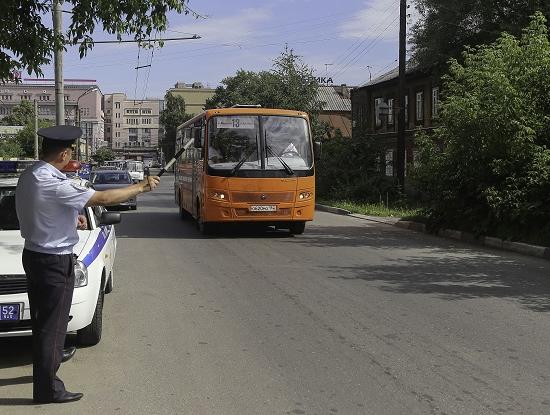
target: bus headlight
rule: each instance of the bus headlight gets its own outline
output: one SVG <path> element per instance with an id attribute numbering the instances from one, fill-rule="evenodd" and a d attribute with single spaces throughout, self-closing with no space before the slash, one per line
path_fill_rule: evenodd
<path id="1" fill-rule="evenodd" d="M 228 201 L 228 196 L 225 192 L 221 191 L 212 191 L 209 193 L 209 197 L 213 199 L 224 201 Z"/>
<path id="2" fill-rule="evenodd" d="M 88 283 L 88 273 L 87 268 L 85 264 L 79 260 L 78 259 L 75 263 L 74 267 L 75 279 L 74 287 L 76 288 L 86 286 Z"/>
<path id="3" fill-rule="evenodd" d="M 298 198 L 299 201 L 307 200 L 313 197 L 313 193 L 309 191 L 303 191 L 299 193 Z"/>

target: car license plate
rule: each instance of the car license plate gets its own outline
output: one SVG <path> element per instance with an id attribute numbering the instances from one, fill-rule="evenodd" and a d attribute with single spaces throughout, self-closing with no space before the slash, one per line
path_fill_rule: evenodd
<path id="1" fill-rule="evenodd" d="M 17 304 L 0 304 L 0 321 L 15 321 L 20 319 L 20 304 L 15 303 Z"/>
<path id="2" fill-rule="evenodd" d="M 274 212 L 277 210 L 277 206 L 275 205 L 253 205 L 249 207 L 249 210 L 253 212 Z"/>

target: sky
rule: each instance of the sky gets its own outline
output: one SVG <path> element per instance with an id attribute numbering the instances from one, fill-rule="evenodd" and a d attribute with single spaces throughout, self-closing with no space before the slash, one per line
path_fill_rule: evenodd
<path id="1" fill-rule="evenodd" d="M 217 87 L 224 78 L 234 75 L 240 69 L 254 71 L 269 70 L 287 44 L 319 77 L 331 77 L 334 84 L 361 85 L 397 66 L 399 17 L 399 0 L 272 0 L 268 1 L 242 0 L 190 0 L 188 6 L 203 17 L 195 18 L 190 15 L 168 14 L 169 28 L 161 37 L 178 37 L 198 34 L 202 39 L 166 42 L 162 48 L 141 49 L 134 43 L 114 44 L 97 44 L 85 58 L 80 59 L 76 47 L 69 48 L 64 57 L 64 78 L 95 79 L 103 93 L 123 92 L 131 99 L 160 98 L 177 82 L 201 82 L 204 86 Z M 45 78 L 54 78 L 53 62 L 43 69 Z M 93 34 L 95 40 L 115 39 L 110 35 L 100 31 Z M 416 12 L 411 5 L 408 24 L 412 24 L 417 18 Z M 63 13 L 64 27 L 69 25 L 69 14 Z M 136 66 L 150 65 L 150 67 L 136 70 Z"/>

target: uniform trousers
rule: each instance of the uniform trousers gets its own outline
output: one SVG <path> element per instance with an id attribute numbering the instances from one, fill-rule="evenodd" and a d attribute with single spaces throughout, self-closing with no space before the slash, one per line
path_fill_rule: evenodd
<path id="1" fill-rule="evenodd" d="M 22 260 L 27 279 L 27 287 L 30 306 L 33 341 L 33 399 L 38 400 L 51 400 L 63 395 L 66 390 L 63 383 L 56 374 L 61 363 L 74 287 L 74 259 L 72 254 L 46 254 L 24 249 Z"/>

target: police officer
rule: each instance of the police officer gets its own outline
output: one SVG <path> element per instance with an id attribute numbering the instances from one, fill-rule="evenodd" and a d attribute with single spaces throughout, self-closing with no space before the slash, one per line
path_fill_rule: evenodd
<path id="1" fill-rule="evenodd" d="M 73 247 L 78 242 L 77 225 L 78 212 L 86 206 L 108 205 L 123 202 L 141 193 L 153 190 L 161 180 L 157 176 L 124 188 L 100 191 L 81 186 L 61 172 L 71 159 L 75 140 L 81 136 L 81 129 L 73 126 L 56 126 L 38 130 L 38 134 L 43 138 L 41 159 L 20 175 L 16 192 L 16 210 L 25 244 L 22 259 L 26 275 L 33 336 L 33 398 L 35 403 L 60 403 L 80 400 L 84 394 L 68 392 L 56 373 L 63 358 L 63 348 L 68 323 L 74 285 L 74 266 Z"/>

